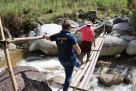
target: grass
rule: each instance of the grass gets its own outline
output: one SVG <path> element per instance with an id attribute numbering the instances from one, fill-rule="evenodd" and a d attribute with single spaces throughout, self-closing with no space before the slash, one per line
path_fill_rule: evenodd
<path id="1" fill-rule="evenodd" d="M 20 0 L 22 1 L 16 0 L 0 0 L 0 17 L 2 17 L 2 24 L 13 32 L 13 34 L 11 35 L 15 36 L 14 33 L 16 33 L 20 35 L 22 32 L 20 31 L 23 31 L 23 33 L 29 32 L 31 28 L 31 22 L 40 21 L 48 22 L 52 22 L 55 18 L 60 17 L 64 17 L 64 14 L 62 13 L 69 13 L 69 18 L 75 18 L 75 12 L 76 12 L 80 9 L 82 9 L 86 11 L 94 10 L 97 11 L 97 15 L 100 19 L 105 17 L 108 16 L 114 17 L 116 15 L 121 15 L 121 13 L 127 14 L 129 10 L 128 9 L 128 3 L 130 3 L 130 1 L 128 0 Z M 49 9 L 53 11 L 53 13 L 48 13 Z"/>
<path id="2" fill-rule="evenodd" d="M 7 16 L 6 15 L 10 12 L 11 12 L 17 15 L 20 14 L 25 14 L 27 18 L 40 17 L 45 14 L 47 14 L 48 10 L 51 9 L 54 11 L 52 12 L 57 12 L 62 13 L 68 11 L 74 10 L 75 11 L 79 9 L 79 8 L 83 8 L 87 10 L 91 9 L 93 10 L 97 10 L 97 8 L 105 8 L 106 10 L 108 9 L 112 9 L 112 10 L 116 9 L 116 8 L 120 10 L 126 7 L 127 5 L 127 0 L 83 0 L 85 1 L 81 0 L 24 0 L 20 1 L 16 0 L 13 1 L 9 0 L 1 0 L 0 3 L 0 9 L 1 7 L 0 11 L 1 17 Z"/>

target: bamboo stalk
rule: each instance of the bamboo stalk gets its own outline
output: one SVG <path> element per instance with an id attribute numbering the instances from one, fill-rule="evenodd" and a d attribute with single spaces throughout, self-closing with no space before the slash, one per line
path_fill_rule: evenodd
<path id="1" fill-rule="evenodd" d="M 43 39 L 45 37 L 41 36 L 38 36 L 34 37 L 27 37 L 19 38 L 9 39 L 5 40 L 7 39 L 4 39 L 0 41 L 3 42 L 7 41 L 9 43 L 20 41 L 33 40 Z"/>
<path id="2" fill-rule="evenodd" d="M 14 91 L 17 91 L 18 88 L 16 80 L 14 74 L 11 63 L 9 55 L 9 51 L 8 50 L 6 42 L 4 45 L 4 52 L 6 57 L 6 61 L 8 69 L 10 76 L 13 86 Z M 1 17 L 0 20 L 0 28 L 1 32 L 0 30 L 1 33 L 0 33 L 2 37 L 2 40 L 5 40 L 5 38 L 2 25 L 1 21 Z"/>
<path id="3" fill-rule="evenodd" d="M 77 76 L 76 80 L 72 83 L 72 86 L 76 87 L 80 81 L 81 79 L 84 75 L 90 63 L 91 62 L 88 62 L 83 70 L 80 70 L 82 71 L 78 73 Z"/>
<path id="4" fill-rule="evenodd" d="M 95 55 L 95 50 L 91 55 L 91 56 L 92 57 L 88 58 L 92 60 L 87 71 L 87 72 L 80 85 L 79 88 L 82 88 L 83 87 L 85 83 L 88 78 L 88 75 L 92 75 L 90 74 L 89 74 L 92 69 L 91 70 L 92 67 L 91 66 L 95 64 L 93 64 L 96 53 Z M 98 49 L 99 47 L 100 42 L 101 43 L 98 39 L 98 43 L 95 49 Z"/>

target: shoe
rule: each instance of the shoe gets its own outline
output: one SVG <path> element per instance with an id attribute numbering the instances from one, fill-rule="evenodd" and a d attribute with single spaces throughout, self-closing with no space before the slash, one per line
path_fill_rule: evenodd
<path id="1" fill-rule="evenodd" d="M 76 67 L 80 67 L 81 63 L 80 62 L 76 57 L 76 61 L 75 65 Z"/>

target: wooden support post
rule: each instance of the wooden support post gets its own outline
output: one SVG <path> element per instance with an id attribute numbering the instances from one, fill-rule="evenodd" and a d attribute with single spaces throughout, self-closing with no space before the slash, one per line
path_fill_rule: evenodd
<path id="1" fill-rule="evenodd" d="M 9 55 L 9 52 L 7 47 L 7 43 L 5 41 L 4 45 L 4 49 L 6 60 L 7 65 L 10 77 L 11 77 L 11 79 L 13 86 L 14 91 L 17 91 L 18 87 L 17 86 L 16 80 L 14 74 L 11 63 Z M 5 40 L 5 38 L 2 25 L 1 21 L 1 17 L 0 20 L 0 29 L 1 39 L 4 40 Z"/>

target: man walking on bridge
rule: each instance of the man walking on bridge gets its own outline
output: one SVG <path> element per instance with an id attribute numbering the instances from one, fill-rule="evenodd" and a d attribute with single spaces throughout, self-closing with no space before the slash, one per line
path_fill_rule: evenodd
<path id="1" fill-rule="evenodd" d="M 77 32 L 81 32 L 82 34 L 81 48 L 81 52 L 83 53 L 79 56 L 79 58 L 83 64 L 83 58 L 87 52 L 87 58 L 86 62 L 90 61 L 89 60 L 90 54 L 92 43 L 93 40 L 94 44 L 94 48 L 95 46 L 95 39 L 93 29 L 90 27 L 94 24 L 92 22 L 88 21 L 86 26 L 81 27 L 80 29 L 75 32 L 76 35 Z"/>
<path id="2" fill-rule="evenodd" d="M 64 68 L 65 70 L 65 74 L 66 76 L 64 85 L 63 90 L 64 91 L 68 91 L 68 90 L 71 80 L 74 67 L 74 66 L 79 67 L 80 65 L 77 60 L 76 55 L 80 55 L 81 51 L 81 50 L 74 35 L 69 32 L 71 30 L 71 26 L 72 25 L 68 24 L 65 20 L 62 26 L 62 30 L 61 32 L 50 36 L 46 34 L 44 35 L 47 40 L 56 41 L 56 42 L 58 49 L 58 58 L 61 64 Z"/>

